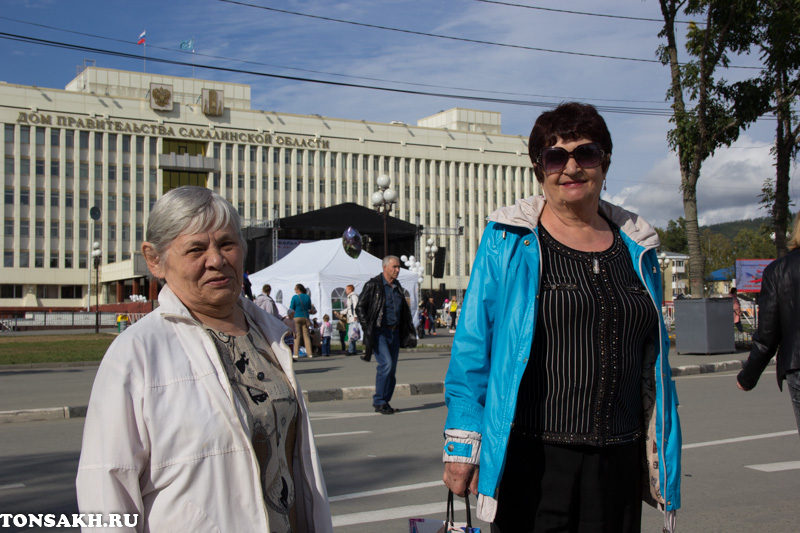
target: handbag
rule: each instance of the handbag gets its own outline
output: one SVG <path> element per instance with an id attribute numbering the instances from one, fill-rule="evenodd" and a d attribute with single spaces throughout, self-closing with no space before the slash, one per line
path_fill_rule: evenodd
<path id="1" fill-rule="evenodd" d="M 454 499 L 453 491 L 448 491 L 446 514 L 445 520 L 440 520 L 420 518 L 413 518 L 409 519 L 409 529 L 410 533 L 481 533 L 480 528 L 472 527 L 471 522 L 471 510 L 468 495 L 465 495 L 466 513 L 466 522 L 455 522 Z"/>

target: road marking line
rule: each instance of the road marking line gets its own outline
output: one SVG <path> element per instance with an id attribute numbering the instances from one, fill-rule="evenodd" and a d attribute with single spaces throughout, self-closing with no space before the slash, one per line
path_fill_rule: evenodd
<path id="1" fill-rule="evenodd" d="M 329 420 L 364 417 L 383 416 L 387 416 L 380 413 L 351 413 L 334 412 L 330 413 L 310 413 L 310 421 L 325 420 Z M 398 414 L 406 414 L 419 413 L 421 410 L 401 410 Z"/>
<path id="2" fill-rule="evenodd" d="M 733 369 L 708 373 L 693 374 L 682 376 L 675 376 L 675 379 L 690 379 L 713 378 L 725 378 L 730 379 L 732 375 L 737 374 L 741 369 Z M 766 371 L 761 374 L 764 375 L 775 374 L 775 371 Z M 735 388 L 735 381 L 734 386 Z"/>
<path id="3" fill-rule="evenodd" d="M 751 465 L 747 465 L 744 467 L 764 472 L 775 472 L 789 470 L 795 470 L 800 469 L 800 461 L 790 461 L 788 462 L 782 462 L 769 464 Z"/>
<path id="4" fill-rule="evenodd" d="M 25 487 L 25 485 L 21 483 L 16 483 L 14 484 L 4 485 L 0 485 L 0 490 L 17 488 L 21 488 Z"/>
<path id="5" fill-rule="evenodd" d="M 429 515 L 443 515 L 446 511 L 446 503 L 435 503 L 426 505 L 410 506 L 355 513 L 333 516 L 333 526 L 337 527 L 360 524 L 373 523 L 395 519 L 418 517 Z M 456 510 L 466 509 L 463 501 L 454 501 Z"/>
<path id="6" fill-rule="evenodd" d="M 773 433 L 740 437 L 706 442 L 683 445 L 682 449 L 686 450 L 687 449 L 697 448 L 724 444 L 728 444 L 748 441 L 755 440 L 793 435 L 797 435 L 797 430 L 791 430 L 793 431 L 788 431 Z"/>
<path id="7" fill-rule="evenodd" d="M 387 494 L 405 491 L 434 487 L 442 487 L 445 485 L 441 479 L 437 481 L 421 483 L 375 490 L 348 494 L 337 496 L 329 497 L 329 502 L 341 501 L 366 497 L 370 496 Z"/>
<path id="8" fill-rule="evenodd" d="M 338 433 L 318 434 L 314 434 L 315 438 L 331 437 L 340 436 L 345 436 L 359 434 L 373 433 L 370 431 L 362 430 L 360 431 L 342 432 Z"/>

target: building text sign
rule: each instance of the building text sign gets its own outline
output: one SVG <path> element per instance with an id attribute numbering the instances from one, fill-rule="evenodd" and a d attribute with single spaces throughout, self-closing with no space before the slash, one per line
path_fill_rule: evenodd
<path id="1" fill-rule="evenodd" d="M 177 127 L 161 124 L 153 124 L 98 118 L 88 118 L 65 115 L 54 115 L 31 112 L 21 112 L 16 120 L 18 124 L 59 127 L 73 129 L 160 137 L 232 142 L 248 144 L 274 145 L 301 148 L 330 149 L 330 141 L 311 137 L 302 137 L 264 133 L 254 133 L 240 130 L 214 129 L 207 127 L 193 127 L 183 126 Z"/>

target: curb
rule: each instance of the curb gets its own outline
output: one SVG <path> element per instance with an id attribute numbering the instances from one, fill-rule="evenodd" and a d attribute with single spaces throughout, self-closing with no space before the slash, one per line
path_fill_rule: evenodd
<path id="1" fill-rule="evenodd" d="M 37 409 L 27 409 L 11 411 L 0 411 L 0 425 L 10 423 L 76 418 L 86 417 L 87 406 L 64 406 L 60 407 Z M 304 390 L 303 394 L 307 403 L 330 401 L 370 399 L 374 393 L 374 386 L 335 388 L 328 389 Z M 732 360 L 732 361 L 693 365 L 688 365 L 672 368 L 673 377 L 738 370 L 743 367 L 744 360 Z M 412 384 L 397 384 L 393 395 L 404 397 L 431 394 L 440 394 L 444 392 L 444 381 Z M 776 364 L 773 358 L 769 365 Z M 82 366 L 66 364 L 64 366 Z"/>

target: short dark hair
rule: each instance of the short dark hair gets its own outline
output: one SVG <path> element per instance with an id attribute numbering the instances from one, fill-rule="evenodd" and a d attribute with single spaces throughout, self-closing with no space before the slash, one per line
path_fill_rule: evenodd
<path id="1" fill-rule="evenodd" d="M 544 174 L 540 166 L 536 162 L 542 149 L 556 144 L 560 139 L 569 142 L 584 138 L 588 139 L 599 144 L 605 153 L 602 165 L 603 172 L 607 172 L 610 164 L 610 155 L 613 147 L 610 133 L 604 120 L 593 105 L 576 102 L 564 102 L 552 110 L 544 112 L 538 117 L 532 129 L 529 139 L 529 155 L 534 167 L 534 173 L 540 184 L 544 179 Z"/>

